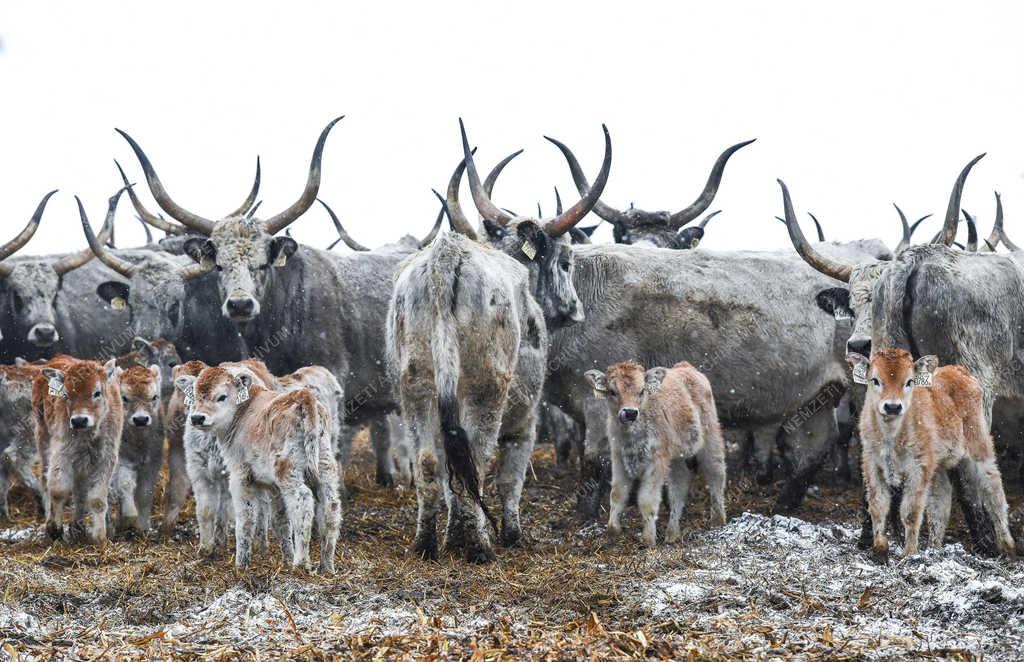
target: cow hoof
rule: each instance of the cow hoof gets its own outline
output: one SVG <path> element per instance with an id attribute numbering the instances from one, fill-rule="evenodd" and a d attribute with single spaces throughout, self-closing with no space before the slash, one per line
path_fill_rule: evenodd
<path id="1" fill-rule="evenodd" d="M 46 533 L 49 538 L 55 541 L 61 539 L 63 534 L 63 528 L 60 524 L 48 523 L 46 525 Z"/>
<path id="2" fill-rule="evenodd" d="M 379 486 L 386 487 L 394 487 L 394 479 L 391 473 L 378 468 L 376 474 L 376 481 Z"/>
<path id="3" fill-rule="evenodd" d="M 517 527 L 505 527 L 502 529 L 501 540 L 501 544 L 506 547 L 523 547 L 523 539 L 521 530 Z"/>
<path id="4" fill-rule="evenodd" d="M 436 539 L 434 540 L 427 540 L 417 541 L 414 547 L 414 551 L 422 560 L 436 560 L 439 555 Z"/>
<path id="5" fill-rule="evenodd" d="M 497 561 L 497 556 L 491 547 L 480 544 L 474 544 L 467 547 L 465 551 L 465 558 L 468 562 L 476 564 L 487 564 Z"/>
<path id="6" fill-rule="evenodd" d="M 857 548 L 861 550 L 867 550 L 872 547 L 873 533 L 871 527 L 862 527 L 861 534 L 857 542 Z"/>
<path id="7" fill-rule="evenodd" d="M 875 562 L 879 564 L 887 564 L 889 557 L 889 549 L 887 545 L 883 547 L 873 546 L 872 549 L 872 557 Z"/>

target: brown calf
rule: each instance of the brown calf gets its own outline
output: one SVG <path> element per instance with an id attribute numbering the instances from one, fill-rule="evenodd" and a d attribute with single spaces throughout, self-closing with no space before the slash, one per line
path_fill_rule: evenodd
<path id="1" fill-rule="evenodd" d="M 109 487 L 118 455 L 123 425 L 123 408 L 114 359 L 104 364 L 92 361 L 82 361 L 62 354 L 48 362 L 34 380 L 32 396 L 36 441 L 43 467 L 43 476 L 48 498 L 45 530 L 55 540 L 63 535 L 63 511 L 68 500 L 72 499 L 74 515 L 70 531 L 73 537 L 83 528 L 90 541 L 102 543 L 107 537 L 106 523 Z"/>
<path id="2" fill-rule="evenodd" d="M 163 462 L 164 431 L 163 418 L 164 407 L 161 398 L 162 368 L 154 364 L 147 368 L 136 365 L 118 371 L 124 414 L 124 425 L 118 461 L 111 487 L 118 505 L 117 530 L 138 533 L 149 532 L 156 480 Z"/>
<path id="3" fill-rule="evenodd" d="M 893 488 L 903 487 L 900 516 L 905 532 L 904 557 L 918 552 L 921 523 L 927 510 L 930 543 L 941 546 L 950 511 L 952 490 L 947 471 L 957 469 L 962 477 L 972 482 L 995 531 L 997 545 L 1001 554 L 1014 555 L 1014 544 L 1007 526 L 1007 504 L 984 412 L 981 385 L 964 367 L 952 365 L 938 367 L 937 356 L 924 356 L 915 362 L 909 353 L 900 349 L 883 349 L 875 352 L 870 360 L 859 354 L 847 354 L 847 360 L 854 369 L 854 380 L 867 383 L 865 403 L 861 413 L 862 468 L 873 532 L 873 552 L 882 559 L 889 554 L 885 528 Z"/>
<path id="4" fill-rule="evenodd" d="M 637 500 L 644 522 L 643 539 L 648 546 L 656 545 L 656 523 L 663 487 L 667 485 L 670 511 L 666 541 L 672 544 L 680 539 L 680 519 L 684 511 L 694 469 L 700 472 L 709 490 L 713 524 L 725 524 L 724 494 L 726 477 L 723 440 L 710 384 L 705 376 L 687 362 L 680 362 L 670 369 L 656 367 L 646 371 L 638 363 L 626 362 L 610 366 L 606 374 L 596 370 L 586 371 L 585 376 L 598 395 L 608 403 L 608 435 L 611 447 L 612 477 L 608 531 L 612 536 L 620 533 L 620 516 L 626 505 L 633 482 L 639 481 Z"/>

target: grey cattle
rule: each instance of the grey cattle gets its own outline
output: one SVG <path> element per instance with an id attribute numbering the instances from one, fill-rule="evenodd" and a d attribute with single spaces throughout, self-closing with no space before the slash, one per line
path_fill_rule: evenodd
<path id="1" fill-rule="evenodd" d="M 306 187 L 299 200 L 283 212 L 265 220 L 234 216 L 215 222 L 186 211 L 170 198 L 140 146 L 123 132 L 142 165 L 151 190 L 159 205 L 173 218 L 201 236 L 189 238 L 184 244 L 186 252 L 207 271 L 216 269 L 223 316 L 239 326 L 251 355 L 263 358 L 274 373 L 285 373 L 313 363 L 327 367 L 345 387 L 344 422 L 353 428 L 382 418 L 397 407 L 392 385 L 386 374 L 380 332 L 384 326 L 393 275 L 401 261 L 414 250 L 374 251 L 341 255 L 300 245 L 287 236 L 275 236 L 314 204 L 319 187 L 321 154 L 334 120 L 322 131 L 313 155 Z"/>
<path id="2" fill-rule="evenodd" d="M 705 226 L 718 212 L 711 213 L 696 226 L 685 227 L 708 208 L 716 195 L 728 160 L 738 150 L 755 141 L 749 140 L 729 147 L 716 160 L 704 189 L 698 198 L 686 208 L 674 213 L 665 211 L 651 212 L 631 206 L 625 211 L 621 211 L 601 201 L 593 208 L 596 215 L 613 225 L 613 233 L 616 243 L 622 243 L 665 248 L 686 249 L 695 248 L 703 238 Z M 583 196 L 589 189 L 589 184 L 574 155 L 565 144 L 553 138 L 545 138 L 558 147 L 566 159 L 578 191 Z"/>
<path id="3" fill-rule="evenodd" d="M 42 368 L 32 365 L 16 365 L 12 366 L 0 366 L 0 522 L 9 519 L 8 494 L 11 478 L 16 477 L 35 497 L 42 513 L 44 497 L 41 485 L 32 468 L 38 458 L 32 423 L 32 381 Z"/>
<path id="4" fill-rule="evenodd" d="M 561 215 L 543 224 L 538 220 L 512 216 L 492 204 L 479 180 L 464 129 L 462 131 L 463 152 L 472 192 L 489 240 L 498 250 L 482 247 L 454 199 L 449 211 L 451 221 L 463 234 L 446 234 L 406 264 L 396 281 L 387 321 L 387 342 L 390 364 L 397 377 L 403 418 L 417 456 L 414 465 L 418 510 L 415 551 L 426 558 L 437 556 L 436 520 L 443 496 L 449 508 L 445 547 L 477 563 L 495 559 L 485 517 L 498 529 L 483 500 L 480 470 L 496 464 L 497 484 L 502 504 L 501 541 L 509 546 L 520 542 L 519 499 L 534 441 L 537 407 L 543 387 L 549 328 L 582 321 L 583 316 L 572 281 L 573 255 L 565 234 L 591 209 L 607 180 L 611 157 L 610 137 L 605 129 L 605 158 L 594 190 Z"/>

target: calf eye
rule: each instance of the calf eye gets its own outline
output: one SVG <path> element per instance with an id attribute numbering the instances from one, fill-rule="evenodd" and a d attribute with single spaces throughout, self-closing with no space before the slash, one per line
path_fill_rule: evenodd
<path id="1" fill-rule="evenodd" d="M 98 390 L 96 390 L 93 394 L 93 399 L 99 399 L 102 395 L 102 391 Z"/>
<path id="2" fill-rule="evenodd" d="M 122 401 L 124 404 L 128 404 L 128 398 L 124 396 L 122 396 Z M 95 398 L 95 395 L 94 396 Z"/>
<path id="3" fill-rule="evenodd" d="M 912 386 L 914 381 L 913 379 L 910 379 L 906 382 L 905 387 L 909 387 L 908 388 Z"/>
<path id="4" fill-rule="evenodd" d="M 151 401 L 155 403 L 156 402 L 158 401 L 158 397 L 159 396 L 156 395 L 152 396 Z"/>
<path id="5" fill-rule="evenodd" d="M 227 395 L 226 394 L 222 394 L 217 398 L 217 402 L 222 402 L 226 400 L 227 399 Z"/>
<path id="6" fill-rule="evenodd" d="M 881 385 L 879 380 L 876 378 L 872 378 L 871 382 L 872 382 L 873 385 L 877 387 Z"/>

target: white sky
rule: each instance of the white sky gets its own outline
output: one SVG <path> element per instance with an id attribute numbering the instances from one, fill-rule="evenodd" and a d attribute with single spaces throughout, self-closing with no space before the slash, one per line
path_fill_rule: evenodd
<path id="1" fill-rule="evenodd" d="M 1024 207 L 1024 111 L 1020 3 L 614 2 L 313 3 L 309 2 L 10 2 L 0 4 L 0 242 L 19 231 L 46 190 L 60 188 L 28 253 L 84 248 L 72 194 L 82 195 L 95 227 L 101 223 L 107 197 L 120 186 L 111 158 L 118 157 L 154 209 L 136 160 L 113 127 L 125 129 L 142 144 L 177 202 L 211 218 L 236 207 L 248 190 L 257 153 L 263 161 L 262 213 L 276 213 L 295 200 L 303 187 L 315 138 L 330 118 L 345 113 L 327 143 L 321 191 L 356 239 L 373 247 L 409 232 L 424 234 L 438 211 L 430 187 L 442 189 L 461 155 L 456 118 L 464 117 L 482 169 L 521 146 L 527 150 L 506 170 L 495 192 L 496 203 L 531 214 L 538 199 L 552 211 L 552 184 L 571 198 L 572 185 L 563 158 L 541 135 L 557 136 L 573 148 L 591 179 L 601 163 L 601 122 L 608 123 L 614 146 L 613 169 L 603 200 L 614 206 L 677 210 L 693 201 L 721 149 L 750 137 L 759 141 L 733 156 L 714 206 L 723 209 L 704 245 L 711 248 L 786 247 L 777 177 L 788 182 L 803 223 L 809 209 L 825 223 L 829 238 L 880 236 L 895 245 L 899 226 L 890 202 L 897 201 L 912 218 L 930 212 L 941 215 L 957 171 L 978 152 L 989 152 L 969 180 L 964 207 L 980 217 L 986 234 L 994 211 L 992 190 L 1003 192 L 1009 234 L 1024 242 L 1018 211 Z M 327 215 L 316 206 L 293 226 L 295 238 L 320 247 L 335 238 Z M 119 215 L 119 245 L 136 245 L 143 238 L 125 199 Z"/>

